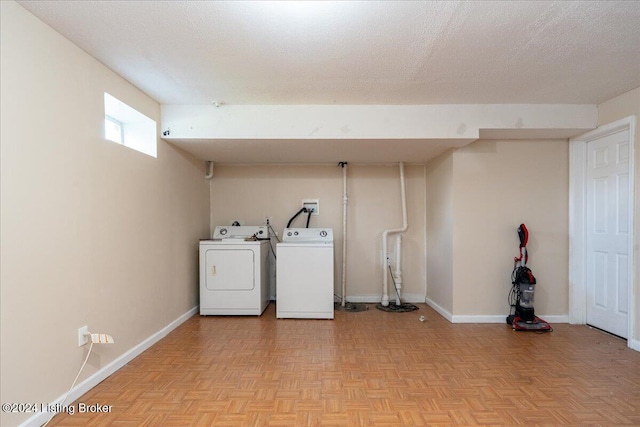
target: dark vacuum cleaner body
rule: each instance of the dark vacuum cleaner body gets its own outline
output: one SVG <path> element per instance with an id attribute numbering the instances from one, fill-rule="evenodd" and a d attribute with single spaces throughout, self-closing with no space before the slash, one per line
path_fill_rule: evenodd
<path id="1" fill-rule="evenodd" d="M 514 268 L 512 274 L 512 286 L 509 296 L 509 303 L 512 309 L 506 319 L 506 323 L 512 326 L 513 330 L 518 331 L 533 331 L 542 332 L 551 331 L 552 329 L 550 324 L 536 316 L 533 307 L 536 279 L 532 272 L 526 265 L 528 258 L 526 246 L 528 242 L 529 233 L 524 223 L 518 227 L 518 233 L 520 241 L 520 256 L 514 259 Z"/>

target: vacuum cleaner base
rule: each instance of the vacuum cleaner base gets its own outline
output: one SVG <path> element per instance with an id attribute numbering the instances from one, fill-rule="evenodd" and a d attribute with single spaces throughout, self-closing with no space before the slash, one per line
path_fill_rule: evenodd
<path id="1" fill-rule="evenodd" d="M 551 325 L 535 315 L 533 321 L 525 321 L 518 317 L 514 315 L 509 315 L 507 318 L 507 324 L 511 325 L 514 331 L 528 331 L 543 332 L 552 331 Z"/>

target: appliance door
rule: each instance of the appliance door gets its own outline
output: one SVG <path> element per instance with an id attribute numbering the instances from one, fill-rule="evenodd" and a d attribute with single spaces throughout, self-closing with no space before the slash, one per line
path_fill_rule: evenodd
<path id="1" fill-rule="evenodd" d="M 254 251 L 250 249 L 207 248 L 205 252 L 205 286 L 207 290 L 214 291 L 252 291 L 255 287 L 255 272 Z"/>

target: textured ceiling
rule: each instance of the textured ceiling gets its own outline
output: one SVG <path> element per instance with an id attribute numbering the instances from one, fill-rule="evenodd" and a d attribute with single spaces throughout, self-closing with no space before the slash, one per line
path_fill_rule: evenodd
<path id="1" fill-rule="evenodd" d="M 569 2 L 563 1 L 478 2 L 362 1 L 358 2 L 124 1 L 22 1 L 18 2 L 77 45 L 161 103 L 166 104 L 208 104 L 215 100 L 231 104 L 419 104 L 566 103 L 595 104 L 640 86 L 640 1 Z"/>

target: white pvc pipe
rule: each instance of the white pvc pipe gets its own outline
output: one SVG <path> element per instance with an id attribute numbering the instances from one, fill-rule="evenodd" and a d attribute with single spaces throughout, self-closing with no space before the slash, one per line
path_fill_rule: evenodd
<path id="1" fill-rule="evenodd" d="M 402 204 L 403 226 L 399 228 L 389 229 L 384 230 L 382 236 L 383 265 L 383 292 L 381 304 L 384 306 L 389 306 L 388 283 L 388 274 L 387 270 L 388 268 L 387 243 L 387 239 L 389 234 L 401 233 L 407 230 L 408 226 L 407 218 L 406 201 L 405 181 L 404 170 L 404 162 L 399 163 L 400 174 L 401 194 Z"/>
<path id="2" fill-rule="evenodd" d="M 209 180 L 212 179 L 213 175 L 213 170 L 214 162 L 212 161 L 208 161 L 206 162 L 207 170 L 207 174 L 205 175 L 205 179 Z"/>
<path id="3" fill-rule="evenodd" d="M 341 303 L 342 307 L 345 307 L 346 301 L 346 276 L 347 254 L 347 208 L 348 204 L 347 187 L 347 163 L 344 163 L 342 167 L 343 171 L 343 236 L 342 259 L 342 298 Z"/>
<path id="4" fill-rule="evenodd" d="M 396 295 L 396 305 L 401 305 L 400 299 L 402 284 L 401 261 L 402 239 L 402 234 L 398 234 L 396 237 L 395 260 L 396 264 L 396 268 L 394 274 L 394 278 L 395 286 L 397 290 Z"/>

